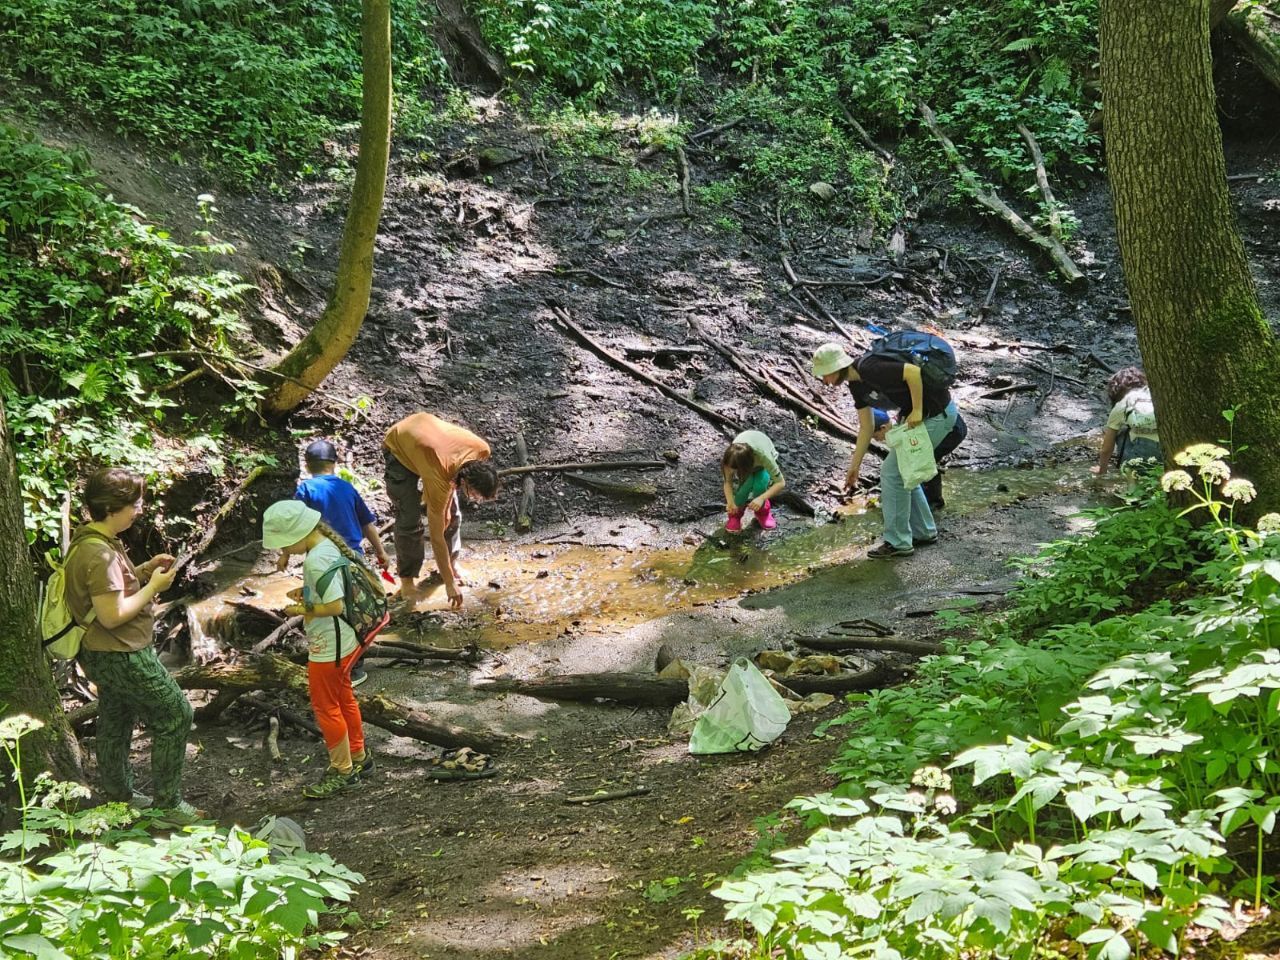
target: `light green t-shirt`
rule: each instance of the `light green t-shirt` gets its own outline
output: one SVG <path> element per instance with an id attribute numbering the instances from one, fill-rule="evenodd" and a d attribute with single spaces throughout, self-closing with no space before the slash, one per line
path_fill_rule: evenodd
<path id="1" fill-rule="evenodd" d="M 771 479 L 776 480 L 781 474 L 777 459 L 778 455 L 775 446 L 768 436 L 758 430 L 748 430 L 742 432 L 735 437 L 733 442 L 746 445 L 751 448 L 756 457 L 758 467 L 763 467 L 770 475 Z"/>
<path id="2" fill-rule="evenodd" d="M 344 598 L 344 586 L 341 572 L 335 572 L 325 585 L 323 592 L 318 589 L 319 582 L 326 573 L 344 562 L 344 558 L 336 546 L 326 538 L 306 555 L 303 568 L 304 599 L 318 605 Z M 340 627 L 342 640 L 342 653 L 344 657 L 356 648 L 356 634 L 349 624 L 339 618 L 329 617 L 316 617 L 306 623 L 305 630 L 309 645 L 309 660 L 317 662 L 333 662 L 335 658 L 335 619 Z"/>

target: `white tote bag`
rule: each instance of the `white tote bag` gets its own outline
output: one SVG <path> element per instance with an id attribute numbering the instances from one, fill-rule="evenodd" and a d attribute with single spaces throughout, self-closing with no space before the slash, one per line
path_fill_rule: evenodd
<path id="1" fill-rule="evenodd" d="M 755 665 L 745 658 L 739 658 L 734 662 L 721 685 L 717 696 L 696 721 L 689 745 L 690 753 L 698 755 L 752 751 L 757 750 L 781 735 L 790 720 L 790 712 L 784 700 Z"/>
<path id="2" fill-rule="evenodd" d="M 938 471 L 932 442 L 924 423 L 912 428 L 903 423 L 889 429 L 885 437 L 886 442 L 895 452 L 898 466 L 904 488 L 910 490 L 935 476 Z"/>

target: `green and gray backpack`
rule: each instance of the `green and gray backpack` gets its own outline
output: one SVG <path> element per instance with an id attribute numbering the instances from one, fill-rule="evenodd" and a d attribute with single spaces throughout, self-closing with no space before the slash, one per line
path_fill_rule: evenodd
<path id="1" fill-rule="evenodd" d="M 316 588 L 320 596 L 324 596 L 334 576 L 341 576 L 343 584 L 344 612 L 341 617 L 334 617 L 335 641 L 335 664 L 342 661 L 340 621 L 347 623 L 355 633 L 357 644 L 357 655 L 352 661 L 353 665 L 390 621 L 386 592 L 379 578 L 364 564 L 344 558 L 319 577 Z"/>

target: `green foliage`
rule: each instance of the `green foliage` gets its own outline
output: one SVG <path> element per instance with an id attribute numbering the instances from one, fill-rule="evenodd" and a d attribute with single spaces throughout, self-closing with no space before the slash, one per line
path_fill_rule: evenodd
<path id="1" fill-rule="evenodd" d="M 178 454 L 156 446 L 151 433 L 173 402 L 153 390 L 180 369 L 172 358 L 154 354 L 195 345 L 210 354 L 226 353 L 242 326 L 233 304 L 249 287 L 234 273 L 213 269 L 213 261 L 228 248 L 208 238 L 203 246 L 178 245 L 163 231 L 143 222 L 141 211 L 102 197 L 94 180 L 68 155 L 32 142 L 12 128 L 0 124 L 0 383 L 22 476 L 27 524 L 31 534 L 54 535 L 62 500 L 78 467 L 85 462 L 123 464 L 153 475 Z M 254 394 L 249 382 L 239 382 L 246 402 Z"/>
<path id="2" fill-rule="evenodd" d="M 333 136 L 339 125 L 359 119 L 361 84 L 360 3 L 292 0 L 182 0 L 178 3 L 143 0 L 0 0 L 0 82 L 33 81 L 123 133 L 138 135 L 151 142 L 180 147 L 246 181 L 284 159 L 298 164 L 310 159 L 324 138 Z M 434 11 L 421 0 L 403 0 L 393 5 L 394 68 L 398 87 L 413 103 L 424 87 L 444 84 L 448 74 L 428 31 Z"/>
<path id="3" fill-rule="evenodd" d="M 1044 547 L 1038 555 L 1021 563 L 1024 571 L 1016 596 L 1012 625 L 1024 633 L 1049 624 L 1089 623 L 1157 596 L 1195 563 L 1198 538 L 1189 522 L 1161 497 L 1153 495 L 1158 488 L 1158 476 L 1145 474 L 1138 477 L 1136 491 L 1122 509 L 1093 511 L 1080 515 L 1093 522 L 1092 532 L 1087 536 L 1058 541 Z"/>
<path id="4" fill-rule="evenodd" d="M 321 853 L 271 853 L 268 844 L 236 826 L 224 831 L 210 825 L 190 827 L 166 837 L 152 837 L 142 830 L 136 811 L 121 803 L 77 811 L 72 804 L 89 794 L 82 786 L 42 780 L 34 797 L 23 795 L 21 828 L 0 837 L 0 851 L 16 853 L 16 859 L 0 859 L 0 945 L 3 956 L 56 960 L 106 960 L 124 956 L 146 960 L 177 956 L 254 960 L 297 955 L 299 951 L 331 946 L 343 938 L 342 933 L 318 931 L 321 915 L 334 912 L 331 902 L 347 903 L 361 877 Z M 0 747 L 16 768 L 21 737 L 40 723 L 21 715 L 0 721 Z"/>
<path id="5" fill-rule="evenodd" d="M 717 150 L 739 158 L 747 185 L 800 196 L 813 180 L 829 181 L 880 225 L 899 219 L 911 189 L 902 183 L 887 184 L 888 173 L 843 117 L 844 109 L 885 141 L 896 141 L 899 156 L 937 169 L 947 166 L 939 146 L 919 130 L 916 101 L 929 102 L 968 160 L 980 173 L 1042 202 L 1034 180 L 1032 159 L 1017 126 L 1022 123 L 1036 136 L 1048 168 L 1069 173 L 1094 167 L 1099 142 L 1086 121 L 1098 108 L 1096 23 L 1098 0 L 961 0 L 907 0 L 887 5 L 877 0 L 856 0 L 834 5 L 813 0 L 732 0 L 715 8 L 693 0 L 572 2 L 568 0 L 500 0 L 479 10 L 488 38 L 516 64 L 562 92 L 594 99 L 621 84 L 667 98 L 677 91 L 711 94 L 716 116 L 750 120 L 717 140 Z M 698 86 L 693 71 L 704 62 L 741 75 L 743 86 L 713 91 Z M 1076 223 L 1070 209 L 1058 209 L 1067 231 Z"/>
<path id="6" fill-rule="evenodd" d="M 478 5 L 475 10 L 489 38 L 512 66 L 549 79 L 571 94 L 597 98 L 621 82 L 641 79 L 657 95 L 673 95 L 693 73 L 696 54 L 713 34 L 716 5 L 702 0 L 497 0 Z"/>
<path id="7" fill-rule="evenodd" d="M 813 199 L 807 188 L 816 181 L 825 181 L 841 189 L 841 201 L 881 228 L 890 224 L 902 215 L 901 199 L 890 186 L 888 169 L 841 125 L 834 122 L 828 104 L 814 104 L 801 95 L 782 95 L 762 87 L 753 87 L 724 95 L 720 107 L 722 117 L 743 119 L 738 136 L 723 148 L 723 153 L 735 158 L 741 169 L 740 180 L 755 188 L 778 192 L 803 208 Z"/>
<path id="8" fill-rule="evenodd" d="M 1103 606 L 1025 640 L 1008 626 L 992 625 L 983 637 L 922 665 L 923 683 L 866 698 L 845 720 L 862 724 L 840 758 L 844 788 L 867 798 L 824 795 L 792 803 L 816 830 L 801 846 L 773 853 L 774 866 L 727 882 L 715 893 L 729 903 L 728 917 L 751 923 L 759 938 L 749 955 L 831 960 L 847 956 L 947 958 L 959 955 L 1026 958 L 1077 951 L 1093 960 L 1123 960 L 1155 950 L 1178 954 L 1191 925 L 1213 929 L 1226 919 L 1229 898 L 1247 893 L 1257 905 L 1273 885 L 1262 855 L 1280 809 L 1280 549 L 1280 514 L 1260 518 L 1256 532 L 1232 523 L 1232 508 L 1253 498 L 1252 484 L 1231 476 L 1221 448 L 1203 445 L 1178 455 L 1186 469 L 1164 475 L 1165 490 L 1193 491 L 1190 510 L 1207 512 L 1212 525 L 1184 566 L 1197 591 L 1177 606 L 1166 601 L 1090 625 Z M 1144 501 L 1100 520 L 1097 530 L 1132 522 L 1160 553 L 1169 511 L 1149 484 Z M 1068 550 L 1053 553 L 1047 579 L 1095 578 L 1094 568 Z M 950 773 L 920 764 L 924 754 L 950 759 Z"/>

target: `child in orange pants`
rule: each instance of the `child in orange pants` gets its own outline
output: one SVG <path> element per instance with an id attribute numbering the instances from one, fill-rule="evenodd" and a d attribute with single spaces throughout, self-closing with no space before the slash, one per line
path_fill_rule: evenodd
<path id="1" fill-rule="evenodd" d="M 354 629 L 342 618 L 345 611 L 344 577 L 335 574 L 336 569 L 353 558 L 343 540 L 321 521 L 321 514 L 298 500 L 276 502 L 266 510 L 263 522 L 263 546 L 290 554 L 305 554 L 302 588 L 289 592 L 295 603 L 284 609 L 288 616 L 302 615 L 309 644 L 308 683 L 313 710 L 329 751 L 329 767 L 319 781 L 303 788 L 304 797 L 325 798 L 346 788 L 374 769 L 373 759 L 365 748 L 361 716 L 351 683 L 351 671 L 361 652 Z"/>

